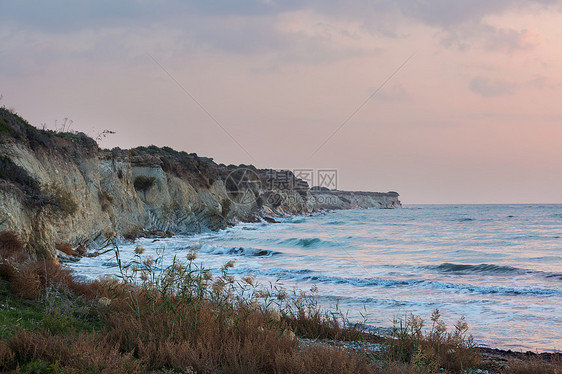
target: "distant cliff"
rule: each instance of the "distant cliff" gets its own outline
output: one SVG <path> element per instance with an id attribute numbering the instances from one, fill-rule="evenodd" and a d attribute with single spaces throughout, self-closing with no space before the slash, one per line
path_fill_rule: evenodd
<path id="1" fill-rule="evenodd" d="M 81 133 L 63 133 L 39 130 L 8 110 L 0 108 L 0 222 L 4 221 L 1 228 L 15 231 L 27 244 L 28 252 L 39 257 L 54 257 L 56 246 L 78 248 L 83 251 L 96 247 L 115 236 L 133 238 L 142 235 L 168 235 L 174 233 L 194 233 L 224 228 L 242 221 L 273 220 L 275 216 L 306 214 L 325 209 L 372 208 L 387 208 L 400 207 L 397 193 L 346 192 L 342 191 L 311 190 L 306 182 L 297 178 L 289 171 L 260 170 L 252 166 L 217 165 L 212 159 L 176 151 L 167 147 L 140 147 L 129 150 L 100 150 L 94 140 Z"/>

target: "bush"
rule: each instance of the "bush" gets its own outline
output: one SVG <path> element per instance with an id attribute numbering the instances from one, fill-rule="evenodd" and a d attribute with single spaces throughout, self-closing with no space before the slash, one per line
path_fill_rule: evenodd
<path id="1" fill-rule="evenodd" d="M 156 178 L 152 176 L 153 177 L 141 176 L 137 176 L 134 181 L 134 186 L 135 190 L 139 191 L 144 192 L 148 191 L 154 184 L 156 180 Z"/>
<path id="2" fill-rule="evenodd" d="M 10 182 L 14 184 L 24 191 L 32 193 L 39 193 L 39 183 L 23 168 L 15 164 L 9 157 L 0 154 L 0 178 Z"/>
<path id="3" fill-rule="evenodd" d="M 21 256 L 25 254 L 24 249 L 24 244 L 19 238 L 15 232 L 11 231 L 0 231 L 0 260 L 5 259 L 14 258 L 20 261 L 27 258 Z"/>
<path id="4" fill-rule="evenodd" d="M 552 373 L 557 374 L 562 373 L 562 359 L 559 353 L 554 355 L 547 363 L 544 359 L 536 356 L 531 356 L 520 359 L 515 359 L 509 360 L 507 369 L 505 371 L 506 374 L 550 374 Z"/>
<path id="5" fill-rule="evenodd" d="M 78 205 L 74 199 L 71 192 L 63 190 L 58 184 L 51 184 L 46 186 L 42 189 L 42 193 L 48 198 L 42 205 L 51 206 L 56 212 L 61 213 L 65 216 L 71 215 L 75 214 L 78 209 Z"/>
<path id="6" fill-rule="evenodd" d="M 431 316 L 432 326 L 428 333 L 423 332 L 424 321 L 419 317 L 412 315 L 405 319 L 396 321 L 389 343 L 387 354 L 388 360 L 408 363 L 421 370 L 436 372 L 441 368 L 453 372 L 460 372 L 475 367 L 479 362 L 480 356 L 471 335 L 467 335 L 468 326 L 463 317 L 454 325 L 454 332 L 448 332 L 445 324 L 441 319 L 440 311 L 436 309 Z"/>

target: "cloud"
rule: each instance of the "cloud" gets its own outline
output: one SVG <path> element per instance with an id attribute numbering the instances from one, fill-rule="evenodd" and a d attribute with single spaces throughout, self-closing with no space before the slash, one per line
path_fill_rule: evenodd
<path id="1" fill-rule="evenodd" d="M 525 29 L 519 30 L 511 28 L 499 28 L 487 24 L 475 23 L 470 23 L 444 33 L 442 40 L 442 44 L 448 47 L 455 47 L 464 50 L 477 46 L 487 51 L 509 52 L 531 50 L 537 47 L 540 43 L 540 35 L 534 31 Z"/>
<path id="2" fill-rule="evenodd" d="M 293 12 L 313 12 L 323 16 L 360 20 L 369 28 L 374 29 L 382 22 L 388 25 L 395 22 L 399 13 L 424 24 L 449 30 L 468 23 L 481 22 L 484 17 L 502 13 L 514 9 L 557 5 L 562 6 L 560 0 L 417 0 L 379 0 L 375 2 L 365 2 L 361 0 L 350 0 L 345 2 L 333 0 L 250 0 L 239 2 L 228 0 L 144 0 L 121 0 L 117 2 L 110 0 L 55 0 L 47 2 L 39 2 L 32 0 L 3 0 L 0 6 L 0 21 L 13 21 L 32 26 L 45 31 L 89 27 L 95 26 L 122 25 L 128 21 L 141 22 L 165 22 L 169 19 L 191 17 L 208 18 L 276 16 Z"/>
<path id="3" fill-rule="evenodd" d="M 521 82 L 513 82 L 502 80 L 493 80 L 489 78 L 480 76 L 472 79 L 469 84 L 470 90 L 486 98 L 513 95 L 517 90 L 524 89 L 536 89 L 540 90 L 549 89 L 556 89 L 560 87 L 560 83 L 551 83 L 545 76 L 538 76 L 530 80 Z"/>
<path id="4" fill-rule="evenodd" d="M 166 49 L 165 53 L 183 56 L 200 51 L 216 51 L 232 54 L 269 54 L 278 61 L 325 63 L 352 56 L 375 53 L 381 48 L 380 40 L 412 38 L 402 33 L 412 31 L 412 21 L 440 30 L 439 36 L 445 46 L 463 49 L 477 46 L 486 50 L 507 52 L 532 49 L 540 42 L 540 37 L 531 30 L 494 27 L 483 22 L 485 17 L 524 7 L 545 7 L 561 3 L 561 0 L 379 0 L 374 2 L 323 0 L 249 0 L 242 2 L 227 0 L 119 0 L 54 0 L 49 2 L 29 0 L 1 0 L 0 5 L 0 42 L 3 46 L 2 54 L 9 57 L 0 62 L 2 69 L 8 71 L 17 70 L 26 65 L 37 65 L 38 70 L 45 62 L 70 58 L 115 59 L 123 60 L 151 51 Z"/>
<path id="5" fill-rule="evenodd" d="M 480 22 L 485 17 L 491 15 L 500 14 L 510 10 L 527 7 L 537 6 L 544 7 L 556 4 L 560 4 L 560 0 L 496 0 L 492 1 L 486 0 L 421 0 L 413 1 L 403 0 L 401 1 L 396 1 L 403 13 L 428 25 L 438 26 L 446 30 L 453 29 L 461 25 L 468 23 Z"/>
<path id="6" fill-rule="evenodd" d="M 469 86 L 472 91 L 484 97 L 495 97 L 508 95 L 513 94 L 518 84 L 510 82 L 498 80 L 492 80 L 488 78 L 482 77 L 474 77 L 470 82 Z"/>

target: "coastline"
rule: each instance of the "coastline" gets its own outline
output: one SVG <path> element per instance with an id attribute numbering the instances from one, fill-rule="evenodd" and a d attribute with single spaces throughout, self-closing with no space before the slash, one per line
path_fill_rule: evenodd
<path id="1" fill-rule="evenodd" d="M 306 280 L 306 278 L 313 278 L 317 276 L 322 279 L 322 274 L 316 273 L 315 268 L 299 263 L 287 268 L 279 265 L 279 261 L 281 261 L 282 256 L 275 255 L 285 251 L 277 247 L 273 246 L 268 247 L 268 242 L 261 242 L 254 247 L 248 241 L 242 242 L 236 242 L 236 238 L 250 238 L 246 235 L 250 234 L 252 238 L 263 237 L 271 237 L 272 242 L 274 240 L 284 245 L 288 245 L 287 238 L 302 238 L 306 237 L 299 235 L 299 231 L 296 231 L 298 226 L 302 226 L 309 229 L 311 221 L 318 218 L 305 219 L 306 221 L 299 218 L 292 218 L 288 217 L 289 222 L 285 222 L 285 225 L 270 225 L 266 224 L 262 230 L 259 225 L 253 229 L 249 230 L 235 230 L 230 239 L 220 234 L 220 238 L 214 234 L 210 235 L 218 240 L 210 240 L 205 238 L 205 246 L 208 248 L 199 254 L 202 259 L 212 259 L 213 263 L 208 263 L 204 260 L 203 265 L 209 264 L 212 269 L 220 267 L 221 261 L 228 261 L 232 260 L 241 261 L 235 266 L 244 269 L 248 267 L 247 263 L 255 263 L 260 269 L 263 266 L 268 266 L 276 269 L 277 273 L 270 273 L 267 268 L 263 268 L 264 272 L 258 272 L 254 274 L 260 277 L 265 275 L 273 278 L 284 273 L 282 272 L 289 268 L 288 274 L 294 274 L 284 280 L 293 287 L 295 282 L 306 281 L 299 289 L 306 289 L 310 288 L 311 283 Z M 152 245 L 149 241 L 141 241 L 140 244 L 146 246 L 147 250 L 150 254 L 154 253 L 152 249 L 158 247 L 166 247 L 174 254 L 181 256 L 183 252 L 175 252 L 180 248 L 198 248 L 196 244 L 192 245 L 192 243 L 198 243 L 200 239 L 192 241 L 188 240 L 181 240 L 177 246 L 172 245 L 168 248 L 171 238 L 164 241 L 158 242 Z M 485 342 L 488 346 L 482 346 L 482 349 L 501 352 L 508 354 L 511 352 L 519 353 L 528 352 L 530 348 L 513 348 L 518 341 L 516 337 L 512 340 L 513 346 L 507 338 L 501 341 L 506 344 L 502 346 L 496 346 L 490 343 L 494 340 L 481 339 L 482 335 L 476 342 Z M 313 214 L 319 217 L 327 217 L 323 222 L 341 221 L 341 216 L 350 217 L 350 214 L 360 220 L 358 221 L 364 221 L 358 215 L 362 210 L 346 211 L 339 212 L 335 211 L 332 213 L 341 214 L 340 218 L 330 218 L 331 214 L 324 214 L 320 212 Z M 437 306 L 441 309 L 442 307 L 449 311 L 444 313 L 449 320 L 449 325 L 452 325 L 457 316 L 466 315 L 463 311 L 462 302 L 459 306 L 461 312 L 453 313 L 443 305 Z M 263 251 L 268 248 L 274 253 L 270 255 L 265 254 L 257 255 L 266 257 L 253 257 L 250 251 L 245 251 L 241 248 Z M 546 349 L 537 351 L 551 355 L 555 351 L 556 345 L 553 345 L 542 343 Z M 431 314 L 431 310 L 427 311 L 421 311 L 418 309 L 411 309 L 412 312 L 419 316 L 426 318 Z M 379 317 L 369 321 L 369 325 L 376 326 L 388 326 L 388 324 L 380 322 L 381 318 L 379 314 Z M 473 315 L 472 317 L 468 316 L 468 322 L 471 327 L 471 331 L 476 331 L 472 329 L 479 324 Z M 312 248 L 319 248 L 325 245 L 330 245 L 330 243 L 317 243 L 319 247 L 314 247 L 314 241 L 309 241 L 302 244 L 304 246 L 312 245 Z M 328 281 L 328 287 L 335 282 L 340 282 L 346 278 L 334 278 Z M 497 325 L 496 334 L 491 336 L 500 336 L 502 328 L 502 323 Z M 393 211 L 381 212 L 381 213 L 393 215 L 403 215 L 401 211 L 391 212 Z M 542 347 L 540 345 L 536 345 L 530 340 L 524 344 L 528 347 Z M 287 235 L 282 233 L 279 235 L 273 234 L 281 231 L 284 226 L 286 227 Z M 369 311 L 370 315 L 377 317 L 377 309 Z M 304 274 L 293 273 L 292 269 L 301 269 Z M 397 314 L 390 314 L 390 317 L 385 317 L 383 322 L 387 322 L 391 320 L 392 315 L 399 315 Z M 130 244 L 126 250 L 130 254 L 134 248 Z M 347 310 L 350 306 L 345 301 L 343 310 Z M 319 237 L 313 233 L 306 238 L 312 238 Z M 393 289 L 387 289 L 390 296 L 394 293 Z M 481 273 L 480 267 L 476 267 L 477 274 Z M 273 228 L 275 226 L 277 227 L 271 231 L 267 231 L 267 227 Z M 323 306 L 327 308 L 329 307 L 328 303 L 323 302 Z M 236 272 L 237 276 L 243 276 L 246 274 Z M 305 247 L 303 253 L 310 250 L 311 248 Z M 231 253 L 227 252 L 232 249 L 236 249 L 236 251 Z M 259 282 L 264 283 L 268 281 L 266 278 Z M 320 296 L 330 296 L 324 292 Z M 371 212 L 378 216 L 376 210 Z M 215 244 L 220 247 L 213 249 Z M 385 223 L 381 221 L 379 224 L 384 225 Z M 407 309 L 403 312 L 410 313 Z M 519 342 L 520 347 L 524 342 Z M 357 321 L 354 315 L 353 321 Z M 537 352 L 534 348 L 531 352 Z M 96 273 L 93 270 L 94 278 Z M 350 273 L 347 277 L 353 276 Z M 291 239 L 291 243 L 296 240 Z M 313 257 L 310 261 L 315 261 Z M 409 278 L 405 274 L 404 278 Z M 400 293 L 400 289 L 395 290 Z M 403 300 L 398 297 L 398 301 Z M 103 262 L 107 260 L 99 260 Z M 258 261 L 266 261 L 261 263 Z M 267 261 L 268 265 L 264 265 Z M 322 280 L 318 280 L 320 283 Z M 529 326 L 533 326 L 531 323 Z M 253 226 L 254 224 L 248 225 Z"/>
<path id="2" fill-rule="evenodd" d="M 1 114 L 8 132 L 0 141 L 0 155 L 5 169 L 10 171 L 10 175 L 3 175 L 0 187 L 0 218 L 3 230 L 14 232 L 24 241 L 25 249 L 36 260 L 72 260 L 92 255 L 92 251 L 116 238 L 165 237 L 176 234 L 190 234 L 216 231 L 239 223 L 263 221 L 273 223 L 277 217 L 306 215 L 341 209 L 372 208 L 390 209 L 402 206 L 395 191 L 388 193 L 314 190 L 290 171 L 274 171 L 246 165 L 218 165 L 211 159 L 173 150 L 166 147 L 140 147 L 130 150 L 100 150 L 93 140 L 82 134 L 56 133 L 35 129 L 18 116 L 3 109 Z M 519 353 L 508 350 L 480 348 L 481 352 L 492 360 L 534 358 L 548 361 L 556 359 L 559 355 L 550 353 Z M 291 180 L 289 189 L 284 185 L 287 180 Z"/>
<path id="3" fill-rule="evenodd" d="M 5 219 L 4 228 L 15 231 L 26 244 L 28 252 L 38 258 L 55 258 L 57 249 L 67 253 L 81 255 L 100 247 L 115 237 L 132 238 L 148 233 L 153 235 L 186 234 L 217 230 L 242 222 L 254 222 L 260 219 L 272 220 L 282 215 L 303 215 L 324 209 L 346 209 L 360 207 L 390 208 L 401 206 L 396 192 L 376 193 L 314 190 L 302 179 L 289 170 L 258 169 L 251 165 L 231 165 L 217 164 L 211 158 L 176 151 L 168 147 L 139 147 L 128 150 L 117 149 L 101 150 L 94 140 L 81 133 L 57 132 L 37 129 L 22 118 L 4 108 L 0 108 L 1 131 L 0 144 L 0 159 L 3 169 L 9 171 L 0 175 L 0 219 Z"/>

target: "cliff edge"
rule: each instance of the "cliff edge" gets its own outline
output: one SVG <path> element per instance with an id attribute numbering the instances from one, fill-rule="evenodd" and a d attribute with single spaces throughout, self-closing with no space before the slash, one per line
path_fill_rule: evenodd
<path id="1" fill-rule="evenodd" d="M 239 222 L 250 222 L 265 219 L 271 221 L 277 216 L 289 214 L 307 214 L 324 209 L 379 208 L 401 207 L 397 193 L 354 192 L 313 189 L 290 171 L 264 170 L 245 165 L 218 165 L 210 158 L 179 152 L 167 147 L 140 147 L 128 150 L 101 150 L 93 139 L 81 133 L 69 133 L 39 130 L 17 115 L 0 107 L 0 220 L 3 229 L 15 231 L 26 244 L 28 252 L 36 257 L 51 258 L 56 257 L 56 248 L 70 247 L 84 253 L 90 248 L 96 248 L 115 236 L 132 238 L 149 233 L 156 235 L 169 235 L 175 233 L 194 233 L 221 229 Z"/>

